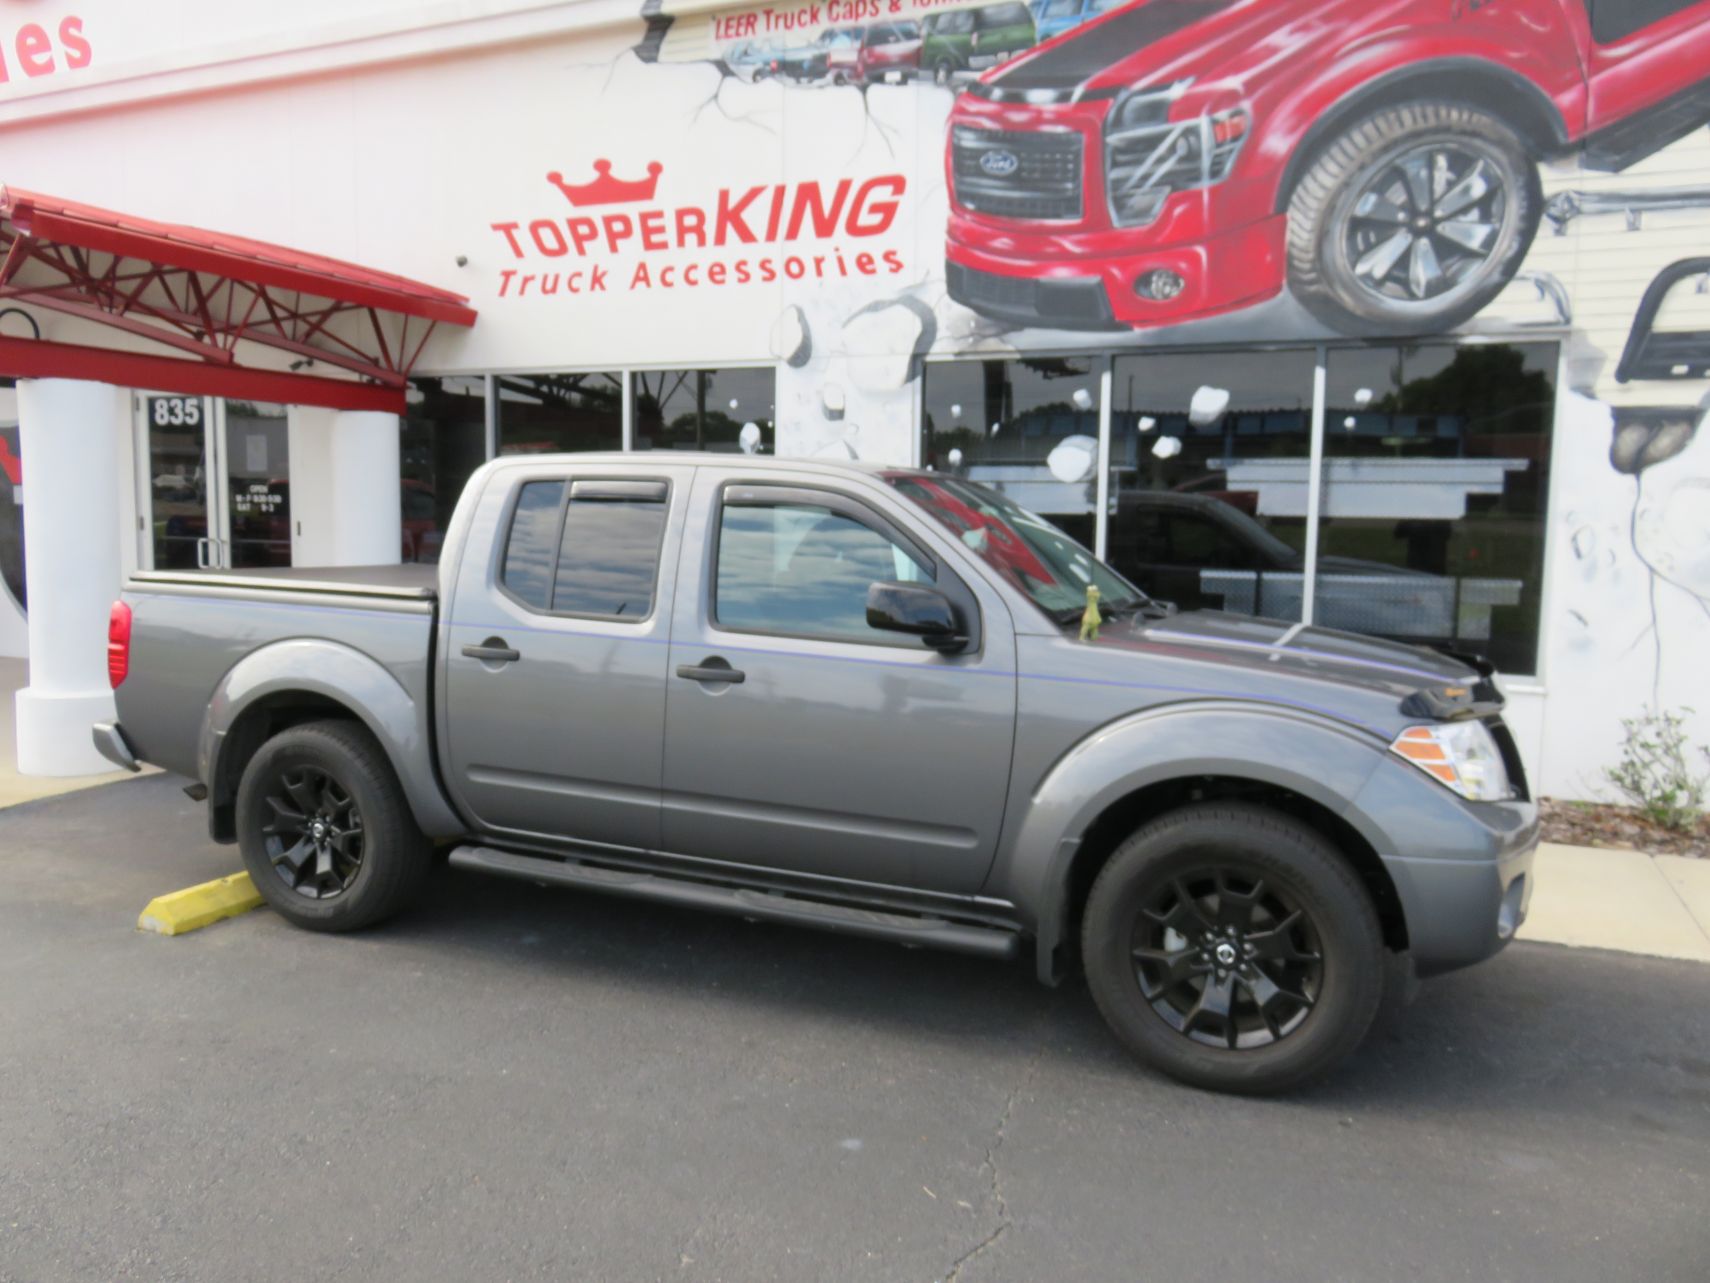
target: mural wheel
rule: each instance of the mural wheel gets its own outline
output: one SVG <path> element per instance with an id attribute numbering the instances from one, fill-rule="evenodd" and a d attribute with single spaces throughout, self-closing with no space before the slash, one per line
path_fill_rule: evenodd
<path id="1" fill-rule="evenodd" d="M 946 86 L 950 84 L 954 69 L 953 65 L 949 60 L 941 59 L 936 64 L 933 71 L 934 84 L 941 86 Z"/>
<path id="2" fill-rule="evenodd" d="M 1288 262 L 1291 289 L 1298 300 L 1333 329 L 1350 334 L 1433 333 L 1458 326 L 1488 305 L 1514 276 L 1531 244 L 1543 209 L 1537 168 L 1517 134 L 1496 117 L 1480 110 L 1443 103 L 1416 103 L 1380 110 L 1345 129 L 1327 144 L 1293 192 L 1289 209 Z"/>

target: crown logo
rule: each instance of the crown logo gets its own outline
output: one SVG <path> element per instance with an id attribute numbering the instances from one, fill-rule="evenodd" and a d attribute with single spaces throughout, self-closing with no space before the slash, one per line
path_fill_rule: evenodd
<path id="1" fill-rule="evenodd" d="M 565 182 L 560 172 L 554 170 L 545 177 L 560 190 L 574 207 L 649 201 L 653 199 L 658 178 L 664 166 L 658 161 L 648 162 L 646 179 L 623 180 L 611 177 L 611 161 L 598 158 L 593 166 L 598 178 L 584 186 Z"/>

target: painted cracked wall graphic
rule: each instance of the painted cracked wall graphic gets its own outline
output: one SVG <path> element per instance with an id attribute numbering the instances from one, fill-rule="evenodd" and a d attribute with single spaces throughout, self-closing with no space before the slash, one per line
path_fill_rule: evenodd
<path id="1" fill-rule="evenodd" d="M 797 455 L 922 462 L 993 484 L 1090 542 L 1102 521 L 1118 569 L 1172 600 L 1284 615 L 1300 612 L 1313 343 L 1329 345 L 1319 623 L 1491 654 L 1506 672 L 1532 674 L 1563 717 L 1617 711 L 1588 694 L 1599 674 L 1622 673 L 1620 703 L 1710 704 L 1686 657 L 1710 640 L 1694 579 L 1702 459 L 1687 412 L 1710 393 L 1710 368 L 1695 351 L 1698 274 L 1637 325 L 1651 282 L 1704 248 L 1710 220 L 1710 0 L 1615 7 L 1578 0 L 1393 0 L 1325 3 L 1152 0 L 1016 5 L 898 1 L 745 6 L 649 2 L 627 46 L 565 72 L 552 100 L 560 117 L 589 124 L 535 140 L 480 207 L 497 263 L 483 310 L 539 319 L 540 347 L 484 352 L 476 331 L 463 357 L 515 369 L 564 359 L 554 338 L 573 324 L 579 365 L 634 365 L 637 340 L 658 365 L 772 362 L 776 415 L 746 447 Z M 1099 362 L 1115 356 L 1109 508 L 1098 513 Z M 1216 529 L 1222 561 L 1161 557 L 1147 529 Z M 1581 792 L 1599 764 L 1567 747 L 1553 787 Z M 1532 745 L 1545 739 L 1541 704 L 1514 710 Z M 942 358 L 988 362 L 960 392 Z M 738 450 L 748 420 L 733 415 L 714 447 Z M 1295 344 L 1298 360 L 1258 360 L 1252 345 Z M 1504 345 L 1510 381 L 1475 345 Z"/>

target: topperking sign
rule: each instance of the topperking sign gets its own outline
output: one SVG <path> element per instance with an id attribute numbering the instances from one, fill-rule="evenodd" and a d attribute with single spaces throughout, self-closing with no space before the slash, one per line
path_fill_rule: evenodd
<path id="1" fill-rule="evenodd" d="M 490 223 L 490 230 L 502 241 L 496 293 L 499 298 L 602 294 L 654 290 L 715 290 L 782 281 L 816 282 L 897 276 L 905 269 L 897 249 L 866 248 L 892 229 L 909 182 L 901 173 L 725 187 L 704 193 L 670 190 L 664 165 L 656 160 L 635 163 L 624 177 L 609 159 L 595 159 L 588 181 L 573 181 L 556 169 L 543 177 L 541 210 Z"/>

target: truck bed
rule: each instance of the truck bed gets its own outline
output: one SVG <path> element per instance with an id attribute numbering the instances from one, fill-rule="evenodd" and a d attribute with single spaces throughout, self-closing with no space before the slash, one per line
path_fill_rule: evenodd
<path id="1" fill-rule="evenodd" d="M 133 612 L 130 674 L 115 693 L 120 718 L 139 758 L 203 781 L 224 730 L 222 708 L 274 687 L 323 692 L 331 702 L 354 691 L 366 701 L 348 713 L 384 720 L 385 737 L 431 777 L 431 663 L 438 598 L 437 566 L 412 564 L 327 568 L 156 571 L 134 574 L 122 593 Z"/>

